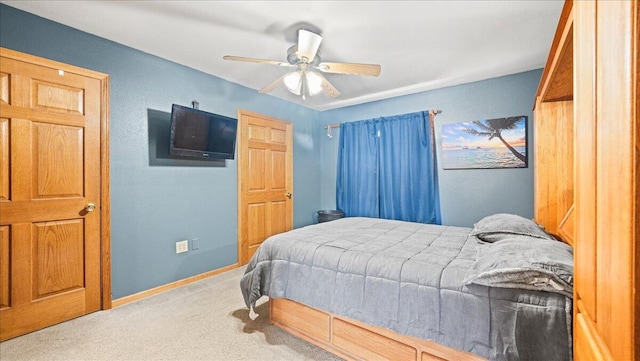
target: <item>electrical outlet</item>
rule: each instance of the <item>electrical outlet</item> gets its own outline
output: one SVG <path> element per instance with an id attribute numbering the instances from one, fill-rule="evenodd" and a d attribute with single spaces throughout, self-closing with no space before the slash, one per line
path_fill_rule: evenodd
<path id="1" fill-rule="evenodd" d="M 176 254 L 186 252 L 188 251 L 188 240 L 184 240 L 182 241 L 176 242 Z"/>
<path id="2" fill-rule="evenodd" d="M 192 250 L 196 250 L 199 249 L 200 243 L 200 242 L 199 238 L 193 238 L 192 241 Z"/>

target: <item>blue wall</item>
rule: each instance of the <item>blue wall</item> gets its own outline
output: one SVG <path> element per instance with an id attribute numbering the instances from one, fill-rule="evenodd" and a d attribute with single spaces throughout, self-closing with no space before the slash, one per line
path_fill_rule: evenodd
<path id="1" fill-rule="evenodd" d="M 441 125 L 446 123 L 497 118 L 524 115 L 528 116 L 528 141 L 529 169 L 498 169 L 444 170 L 439 166 L 439 182 L 443 225 L 471 226 L 485 215 L 501 212 L 513 213 L 528 218 L 533 218 L 533 160 L 531 154 L 533 142 L 532 121 L 532 109 L 537 88 L 541 75 L 541 69 L 527 72 L 414 94 L 345 108 L 322 112 L 321 119 L 323 125 L 346 122 L 432 109 L 439 109 L 444 111 L 435 118 L 436 143 L 439 151 L 441 144 Z M 333 129 L 333 138 L 329 140 L 324 129 L 320 139 L 321 151 L 321 209 L 335 209 L 335 188 L 337 153 L 339 129 Z M 437 161 L 441 164 L 439 153 Z"/>
<path id="2" fill-rule="evenodd" d="M 440 145 L 440 126 L 444 123 L 527 114 L 531 130 L 533 99 L 541 74 L 539 70 L 324 112 L 313 111 L 142 52 L 0 4 L 0 46 L 110 74 L 110 123 L 112 282 L 114 299 L 235 263 L 237 259 L 237 174 L 236 161 L 204 166 L 201 162 L 172 161 L 166 155 L 171 104 L 190 105 L 192 100 L 200 101 L 200 109 L 234 117 L 238 108 L 252 111 L 294 122 L 294 226 L 298 227 L 315 222 L 314 213 L 319 209 L 335 209 L 335 172 L 339 131 L 334 128 L 334 139 L 328 139 L 321 125 L 438 108 L 444 112 L 436 117 L 436 144 Z M 528 169 L 474 170 L 439 170 L 443 223 L 469 226 L 485 215 L 497 212 L 511 212 L 530 218 L 533 214 L 532 160 L 530 156 Z M 175 241 L 199 238 L 201 249 L 175 255 Z M 529 131 L 529 155 L 533 133 Z"/>
<path id="3" fill-rule="evenodd" d="M 166 156 L 171 105 L 175 103 L 189 106 L 192 100 L 200 101 L 200 109 L 234 117 L 238 108 L 252 111 L 294 122 L 294 227 L 314 223 L 314 214 L 319 203 L 319 179 L 320 173 L 318 140 L 320 133 L 312 124 L 318 124 L 319 113 L 223 80 L 192 69 L 21 11 L 5 5 L 0 5 L 0 46 L 105 73 L 110 75 L 110 120 L 112 285 L 114 299 L 235 263 L 237 259 L 237 169 L 235 160 L 220 164 L 169 160 Z M 175 255 L 175 241 L 199 237 L 200 249 Z"/>

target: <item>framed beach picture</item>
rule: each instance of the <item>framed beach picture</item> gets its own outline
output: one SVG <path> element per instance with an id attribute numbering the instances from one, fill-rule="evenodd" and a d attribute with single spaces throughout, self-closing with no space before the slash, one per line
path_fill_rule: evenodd
<path id="1" fill-rule="evenodd" d="M 500 168 L 524 168 L 528 167 L 527 146 L 527 116 L 517 116 L 512 117 L 443 124 L 441 135 L 442 148 L 441 157 L 444 169 L 477 169 Z"/>

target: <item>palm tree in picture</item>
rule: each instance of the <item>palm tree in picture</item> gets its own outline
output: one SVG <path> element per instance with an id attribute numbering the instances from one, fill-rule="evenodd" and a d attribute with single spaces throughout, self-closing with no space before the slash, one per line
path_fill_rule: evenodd
<path id="1" fill-rule="evenodd" d="M 482 121 L 473 121 L 471 122 L 481 130 L 466 128 L 463 131 L 469 134 L 480 136 L 488 136 L 488 140 L 498 138 L 515 156 L 526 164 L 527 162 L 526 157 L 520 153 L 507 142 L 502 136 L 501 131 L 506 130 L 515 129 L 520 122 L 525 118 L 521 116 L 519 117 L 513 117 L 493 119 Z"/>

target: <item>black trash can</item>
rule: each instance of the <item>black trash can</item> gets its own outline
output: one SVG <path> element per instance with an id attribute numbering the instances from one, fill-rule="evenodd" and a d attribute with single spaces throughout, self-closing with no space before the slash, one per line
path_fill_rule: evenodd
<path id="1" fill-rule="evenodd" d="M 319 210 L 318 213 L 318 223 L 321 223 L 330 221 L 345 217 L 344 216 L 344 212 L 339 210 Z"/>

